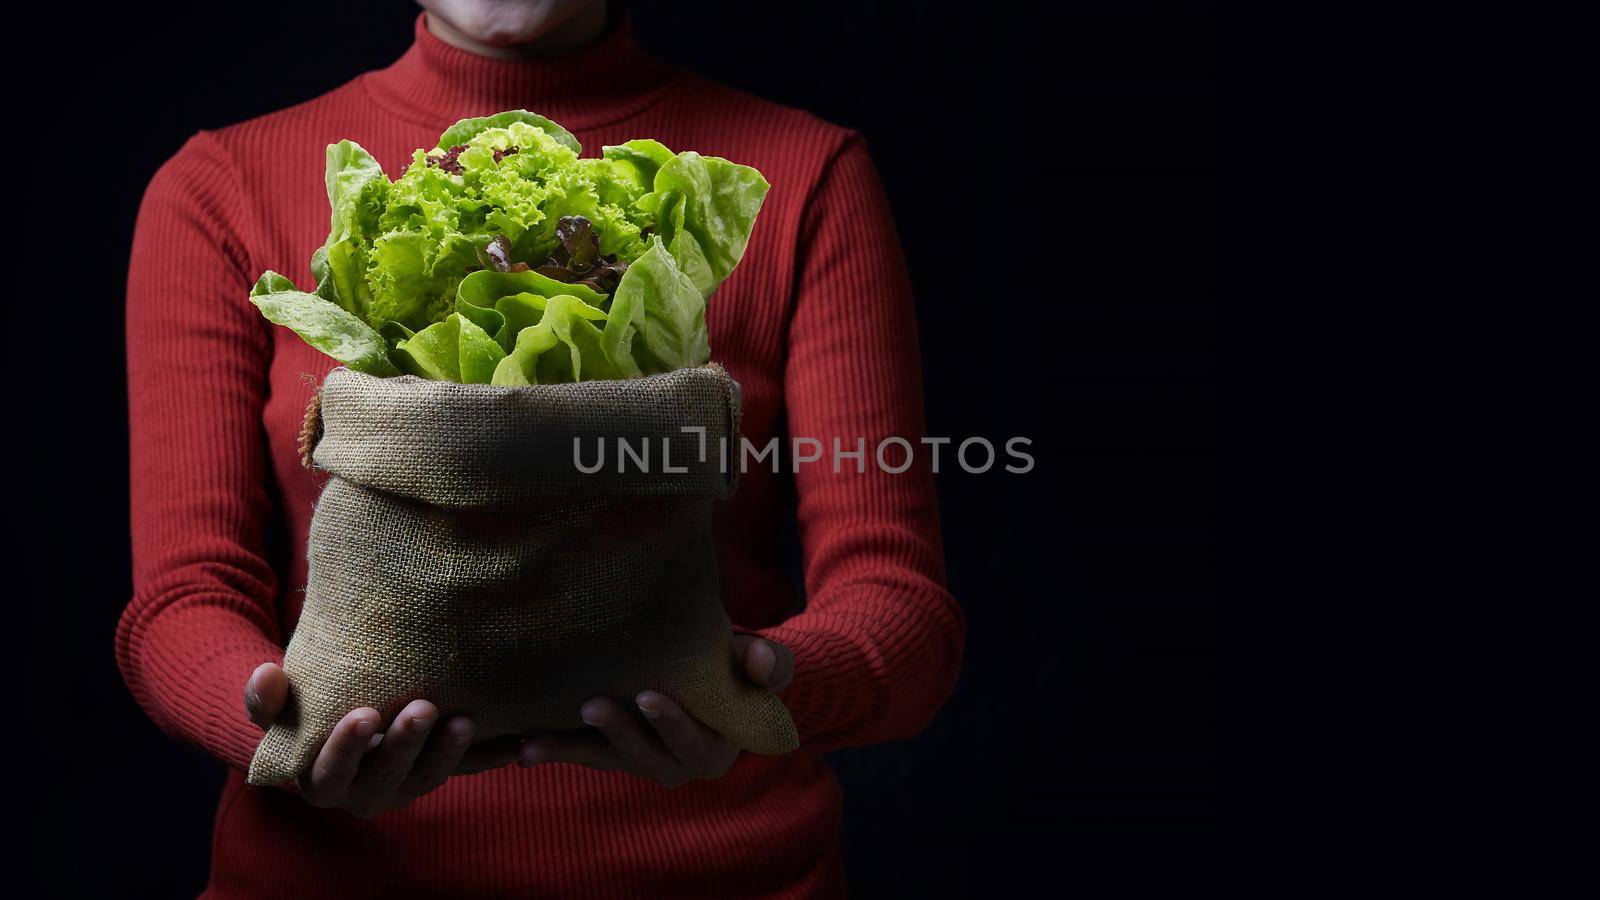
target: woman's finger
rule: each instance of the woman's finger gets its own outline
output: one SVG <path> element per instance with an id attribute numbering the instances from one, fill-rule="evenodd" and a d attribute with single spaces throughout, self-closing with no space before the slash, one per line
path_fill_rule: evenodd
<path id="1" fill-rule="evenodd" d="M 734 636 L 734 648 L 740 659 L 745 676 L 751 683 L 765 688 L 771 693 L 780 692 L 791 683 L 794 673 L 794 664 L 792 652 L 781 644 L 752 635 L 742 634 Z"/>
<path id="2" fill-rule="evenodd" d="M 359 708 L 346 715 L 335 727 L 316 758 L 302 785 L 308 797 L 314 801 L 331 801 L 343 796 L 358 773 L 361 761 L 377 731 L 379 720 L 376 710 L 369 708 Z"/>
<path id="3" fill-rule="evenodd" d="M 709 773 L 721 767 L 719 757 L 724 756 L 725 742 L 717 733 L 688 714 L 672 699 L 658 692 L 646 691 L 636 696 L 636 703 L 641 713 L 653 728 L 664 746 L 681 763 L 699 773 Z"/>
<path id="4" fill-rule="evenodd" d="M 524 739 L 519 736 L 507 736 L 479 743 L 468 748 L 454 770 L 454 774 L 474 774 L 504 767 L 520 760 Z"/>
<path id="5" fill-rule="evenodd" d="M 399 788 L 397 793 L 408 798 L 419 797 L 443 785 L 450 775 L 457 771 L 475 735 L 475 726 L 468 718 L 452 717 L 442 728 L 437 728 Z"/>
<path id="6" fill-rule="evenodd" d="M 608 698 L 594 698 L 584 704 L 580 712 L 583 722 L 601 733 L 617 750 L 626 762 L 626 768 L 639 774 L 654 778 L 665 785 L 673 786 L 681 780 L 679 774 L 680 764 L 651 729 L 647 727 L 641 715 Z"/>
<path id="7" fill-rule="evenodd" d="M 554 762 L 572 763 L 607 771 L 625 768 L 625 761 L 619 752 L 603 734 L 593 731 L 577 731 L 545 733 L 529 739 L 522 745 L 520 764 L 525 767 Z"/>
<path id="8" fill-rule="evenodd" d="M 247 680 L 244 690 L 244 702 L 247 714 L 252 722 L 264 730 L 268 728 L 287 705 L 288 693 L 288 679 L 280 666 L 269 662 L 258 666 Z"/>
<path id="9" fill-rule="evenodd" d="M 360 767 L 352 785 L 353 791 L 366 799 L 382 803 L 406 781 L 438 718 L 438 709 L 427 700 L 415 700 L 404 708 L 396 717 L 377 748 Z"/>

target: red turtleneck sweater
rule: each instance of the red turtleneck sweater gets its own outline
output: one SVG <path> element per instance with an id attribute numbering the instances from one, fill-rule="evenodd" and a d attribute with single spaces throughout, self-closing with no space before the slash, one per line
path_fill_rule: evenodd
<path id="1" fill-rule="evenodd" d="M 245 787 L 241 774 L 261 734 L 245 717 L 240 691 L 260 662 L 277 660 L 300 611 L 308 524 L 321 482 L 296 462 L 296 433 L 314 382 L 335 365 L 288 330 L 270 326 L 246 299 L 255 275 L 270 268 L 310 285 L 308 257 L 328 231 L 322 151 L 342 137 L 360 142 L 393 175 L 455 119 L 524 107 L 567 125 L 587 151 L 641 136 L 756 166 L 773 184 L 743 262 L 712 300 L 708 315 L 712 353 L 744 387 L 743 430 L 758 447 L 775 434 L 818 437 L 828 448 L 900 434 L 915 443 L 923 428 L 912 297 L 889 210 L 861 137 L 807 114 L 750 97 L 644 56 L 623 24 L 585 53 L 543 61 L 494 61 L 442 44 L 419 19 L 414 46 L 393 65 L 280 113 L 194 136 L 152 179 L 137 223 L 127 301 L 135 593 L 117 631 L 116 656 L 135 698 L 162 727 L 233 766 L 219 803 L 208 897 L 503 896 L 832 896 L 844 891 L 836 837 L 842 798 L 821 752 L 914 735 L 937 709 L 954 683 L 963 645 L 963 619 L 945 588 L 935 500 L 926 458 L 904 475 L 811 463 L 793 476 L 754 466 L 718 515 L 720 567 L 730 618 L 790 647 L 796 658 L 795 682 L 782 695 L 800 730 L 803 750 L 781 757 L 743 756 L 727 776 L 666 792 L 649 780 L 560 764 L 458 777 L 405 810 L 365 820 L 311 807 L 290 791 Z M 777 538 L 782 517 L 797 513 L 805 563 L 805 610 L 779 570 Z M 798 506 L 791 514 L 780 479 L 793 478 Z"/>

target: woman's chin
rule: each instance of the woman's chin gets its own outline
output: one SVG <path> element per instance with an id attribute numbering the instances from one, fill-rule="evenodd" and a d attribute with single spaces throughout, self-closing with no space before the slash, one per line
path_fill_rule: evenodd
<path id="1" fill-rule="evenodd" d="M 536 41 L 569 18 L 575 7 L 587 6 L 588 0 L 474 0 L 426 0 L 419 4 L 470 40 L 491 46 L 512 47 Z"/>

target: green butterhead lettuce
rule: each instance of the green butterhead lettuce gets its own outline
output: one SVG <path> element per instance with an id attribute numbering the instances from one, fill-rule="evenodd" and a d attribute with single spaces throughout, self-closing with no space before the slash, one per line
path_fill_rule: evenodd
<path id="1" fill-rule="evenodd" d="M 312 346 L 334 358 L 353 370 L 379 376 L 400 375 L 389 357 L 389 347 L 381 335 L 361 319 L 317 295 L 298 291 L 288 279 L 270 270 L 261 276 L 251 294 L 251 300 L 269 321 L 291 328 Z"/>
<path id="2" fill-rule="evenodd" d="M 519 295 L 521 302 L 542 307 L 538 322 L 519 330 L 513 351 L 499 362 L 493 374 L 492 383 L 502 385 L 521 385 L 577 381 L 585 379 L 637 377 L 621 371 L 607 360 L 601 350 L 602 331 L 595 323 L 606 321 L 606 314 L 573 296 L 565 295 L 549 298 L 538 298 L 533 295 Z"/>
<path id="3" fill-rule="evenodd" d="M 446 150 L 453 146 L 465 143 L 480 133 L 493 128 L 508 128 L 513 122 L 529 125 L 544 131 L 559 143 L 567 147 L 575 154 L 581 153 L 581 147 L 575 137 L 563 127 L 545 117 L 523 110 L 513 110 L 486 117 L 462 119 L 443 133 L 437 145 L 437 149 Z"/>
<path id="4" fill-rule="evenodd" d="M 366 248 L 377 233 L 377 221 L 386 204 L 389 183 L 375 159 L 357 144 L 346 140 L 327 147 L 325 180 L 332 215 L 329 237 L 319 252 L 313 256 L 313 275 L 319 281 L 317 294 L 358 316 L 365 316 L 373 298 L 363 276 L 367 261 Z"/>
<path id="5" fill-rule="evenodd" d="M 706 363 L 710 355 L 705 322 L 705 298 L 688 274 L 679 268 L 660 237 L 653 237 L 651 248 L 628 268 L 612 301 L 612 316 L 632 323 L 637 330 L 632 353 L 642 367 L 654 371 L 666 371 Z"/>
<path id="6" fill-rule="evenodd" d="M 310 259 L 316 290 L 306 293 L 280 274 L 265 273 L 250 298 L 270 321 L 292 328 L 313 346 L 354 369 L 378 375 L 411 374 L 430 379 L 510 385 L 642 376 L 706 362 L 710 354 L 705 325 L 706 301 L 741 259 L 769 185 L 757 170 L 718 158 L 672 151 L 656 141 L 638 140 L 604 148 L 602 158 L 583 158 L 577 140 L 558 124 L 528 111 L 517 110 L 458 122 L 442 134 L 437 148 L 416 151 L 404 172 L 391 183 L 373 157 L 350 140 L 328 146 L 326 180 L 331 215 L 329 237 Z"/>
<path id="7" fill-rule="evenodd" d="M 658 141 L 646 139 L 635 139 L 620 145 L 603 147 L 603 158 L 626 167 L 622 170 L 634 184 L 652 191 L 656 174 L 662 166 L 675 155 Z"/>
<path id="8" fill-rule="evenodd" d="M 769 186 L 757 170 L 714 157 L 705 157 L 693 152 L 684 152 L 666 161 L 655 174 L 653 185 L 662 214 L 661 234 L 682 267 L 691 274 L 707 296 L 727 278 L 742 257 L 753 224 Z"/>

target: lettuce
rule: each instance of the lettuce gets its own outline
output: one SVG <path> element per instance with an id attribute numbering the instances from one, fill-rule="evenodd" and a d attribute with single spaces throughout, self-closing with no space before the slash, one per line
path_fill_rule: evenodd
<path id="1" fill-rule="evenodd" d="M 384 338 L 368 324 L 341 307 L 317 295 L 298 291 L 290 280 L 270 270 L 261 276 L 251 293 L 251 299 L 269 321 L 291 328 L 309 344 L 354 370 L 380 376 L 400 375 L 389 357 L 389 349 Z"/>
<path id="2" fill-rule="evenodd" d="M 673 255 L 668 252 L 660 237 L 652 237 L 652 247 L 631 265 L 622 279 L 612 303 L 612 316 L 630 322 L 638 330 L 632 353 L 642 367 L 654 371 L 665 371 L 707 363 L 710 354 L 705 321 L 705 297 L 688 274 L 678 267 Z"/>
<path id="3" fill-rule="evenodd" d="M 328 239 L 310 258 L 316 289 L 307 293 L 276 272 L 264 273 L 249 297 L 268 319 L 297 331 L 307 342 L 353 369 L 377 375 L 413 374 L 428 379 L 507 385 L 638 377 L 706 362 L 710 354 L 705 323 L 706 302 L 741 259 L 769 185 L 756 169 L 692 152 L 675 153 L 654 140 L 638 140 L 604 148 L 601 158 L 583 158 L 577 140 L 558 124 L 525 110 L 459 121 L 441 135 L 437 148 L 416 151 L 404 172 L 391 183 L 371 154 L 349 140 L 328 146 L 326 184 L 331 213 Z"/>

